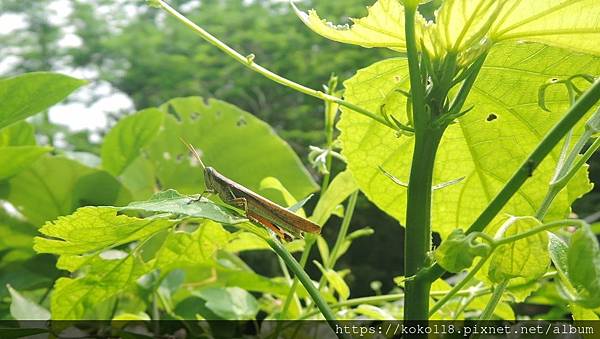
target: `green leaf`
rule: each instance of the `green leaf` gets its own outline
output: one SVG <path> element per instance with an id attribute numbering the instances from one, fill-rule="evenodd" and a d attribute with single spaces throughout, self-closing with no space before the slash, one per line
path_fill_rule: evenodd
<path id="1" fill-rule="evenodd" d="M 52 150 L 50 147 L 30 146 L 13 146 L 9 147 L 0 147 L 0 161 L 3 165 L 0 168 L 0 180 L 3 180 L 12 176 L 18 173 L 33 163 L 44 154 Z"/>
<path id="2" fill-rule="evenodd" d="M 1 210 L 0 211 L 0 252 L 2 252 L 2 263 L 3 265 L 11 261 L 27 259 L 36 253 L 32 250 L 33 242 L 33 238 L 37 233 L 37 229 L 33 226 L 23 221 L 10 216 Z"/>
<path id="3" fill-rule="evenodd" d="M 262 238 L 254 233 L 243 231 L 239 231 L 234 234 L 233 240 L 230 241 L 225 248 L 225 250 L 235 253 L 244 251 L 253 250 L 269 250 L 271 249 L 267 242 Z"/>
<path id="4" fill-rule="evenodd" d="M 548 235 L 549 241 L 548 245 L 548 249 L 552 262 L 557 270 L 562 276 L 567 277 L 568 275 L 568 245 L 560 238 L 554 234 L 549 232 Z"/>
<path id="5" fill-rule="evenodd" d="M 156 254 L 154 263 L 155 267 L 164 271 L 170 269 L 196 265 L 213 263 L 215 260 L 215 255 L 218 249 L 225 247 L 231 237 L 230 233 L 223 229 L 221 225 L 216 223 L 207 221 L 200 225 L 193 233 L 189 233 L 182 231 L 171 232 Z"/>
<path id="6" fill-rule="evenodd" d="M 581 0 L 575 1 L 553 0 L 528 1 L 522 0 L 445 0 L 436 13 L 435 21 L 426 23 L 421 16 L 417 14 L 416 27 L 417 42 L 422 40 L 431 57 L 443 57 L 447 52 L 468 53 L 468 49 L 478 49 L 483 39 L 495 43 L 507 40 L 536 42 L 580 52 L 600 55 L 600 48 L 592 42 L 600 39 L 600 24 L 597 19 L 600 9 L 593 0 Z M 352 19 L 353 25 L 335 25 L 320 18 L 313 9 L 306 14 L 294 7 L 297 14 L 304 23 L 316 33 L 335 41 L 367 47 L 385 47 L 400 51 L 406 51 L 404 19 L 404 9 L 399 0 L 379 0 L 370 8 L 367 16 L 360 19 Z"/>
<path id="7" fill-rule="evenodd" d="M 105 137 L 101 148 L 102 165 L 108 172 L 116 176 L 122 173 L 124 169 L 134 161 L 140 154 L 141 149 L 151 142 L 158 132 L 164 117 L 164 113 L 155 108 L 151 108 L 136 113 L 121 119 L 109 132 Z"/>
<path id="8" fill-rule="evenodd" d="M 75 213 L 68 216 L 60 217 L 55 221 L 46 223 L 39 231 L 50 238 L 35 237 L 34 248 L 38 253 L 50 253 L 62 255 L 64 254 L 71 255 L 88 253 L 145 238 L 159 231 L 173 226 L 176 222 L 162 219 L 143 219 L 117 214 L 118 209 L 111 207 L 86 207 L 78 209 Z"/>
<path id="9" fill-rule="evenodd" d="M 117 180 L 106 172 L 87 167 L 75 161 L 59 156 L 47 156 L 40 159 L 8 181 L 9 189 L 7 198 L 28 221 L 37 226 L 63 215 L 68 215 L 81 206 L 90 205 L 119 205 L 129 200 L 129 193 Z"/>
<path id="10" fill-rule="evenodd" d="M 600 14 L 600 8 L 595 0 L 580 0 L 576 1 L 554 0 L 533 1 L 517 0 L 511 0 L 506 3 L 494 26 L 490 35 L 491 39 L 495 41 L 511 40 L 532 41 L 563 48 L 578 52 L 600 55 L 600 46 L 592 41 L 600 41 L 600 23 L 597 19 Z"/>
<path id="11" fill-rule="evenodd" d="M 324 194 L 320 198 L 310 219 L 319 225 L 324 225 L 333 213 L 337 206 L 347 199 L 348 196 L 358 189 L 356 182 L 349 171 L 343 171 L 337 175 L 331 182 Z"/>
<path id="12" fill-rule="evenodd" d="M 50 312 L 46 309 L 35 302 L 27 298 L 20 293 L 14 289 L 10 285 L 6 285 L 9 291 L 11 296 L 11 302 L 10 311 L 13 318 L 17 320 L 50 320 Z"/>
<path id="13" fill-rule="evenodd" d="M 337 292 L 340 299 L 343 300 L 347 300 L 350 294 L 350 290 L 348 286 L 341 275 L 337 272 L 331 269 L 327 269 L 322 266 L 319 262 L 314 262 L 321 271 L 333 289 Z"/>
<path id="14" fill-rule="evenodd" d="M 396 320 L 393 315 L 386 311 L 381 308 L 372 305 L 362 304 L 357 307 L 354 311 L 375 320 Z"/>
<path id="15" fill-rule="evenodd" d="M 64 75 L 56 73 L 36 72 L 38 73 L 27 73 L 22 75 L 0 79 L 0 128 L 4 127 L 42 111 L 61 101 L 73 91 L 86 83 L 86 81 L 77 79 Z"/>
<path id="16" fill-rule="evenodd" d="M 206 302 L 206 307 L 216 314 L 224 319 L 231 320 L 243 320 L 254 319 L 259 309 L 257 300 L 249 293 L 241 288 L 233 287 L 227 288 L 208 288 L 193 292 L 193 294 L 205 300 Z"/>
<path id="17" fill-rule="evenodd" d="M 156 186 L 156 179 L 154 175 L 154 168 L 152 163 L 143 156 L 139 156 L 122 172 L 119 178 L 121 182 L 131 193 L 134 200 L 139 200 L 146 199 L 154 194 L 158 189 Z"/>
<path id="18" fill-rule="evenodd" d="M 596 320 L 600 320 L 600 318 L 597 313 L 592 310 L 588 309 L 587 309 L 576 304 L 570 304 L 569 307 L 571 310 L 573 320 L 577 321 L 582 320 L 587 321 Z"/>
<path id="19" fill-rule="evenodd" d="M 436 161 L 433 180 L 434 185 L 465 177 L 460 183 L 434 191 L 432 201 L 432 228 L 446 238 L 454 228 L 465 228 L 470 225 L 539 142 L 545 134 L 561 117 L 568 104 L 564 90 L 548 93 L 552 112 L 544 112 L 538 105 L 538 87 L 553 77 L 561 78 L 578 73 L 600 73 L 600 59 L 536 44 L 499 44 L 493 48 L 465 105 L 475 107 L 448 128 L 442 140 Z M 361 190 L 380 208 L 404 223 L 407 189 L 390 183 L 390 179 L 377 168 L 381 166 L 401 181 L 408 182 L 414 137 L 403 136 L 397 137 L 391 129 L 342 107 L 342 116 L 338 126 L 341 131 L 340 138 L 349 169 Z M 351 79 L 345 82 L 345 99 L 370 111 L 378 111 L 394 91 L 408 86 L 408 73 L 406 61 L 402 59 L 387 59 L 360 71 Z M 509 202 L 502 212 L 513 215 L 534 215 L 544 198 L 545 192 L 539 187 L 546 187 L 553 175 L 560 154 L 560 144 L 535 171 L 533 175 Z M 569 214 L 571 203 L 591 188 L 583 168 L 556 198 L 545 220 L 563 219 Z M 396 95 L 393 100 L 400 107 L 405 107 L 404 96 Z M 574 134 L 582 133 L 580 125 Z"/>
<path id="20" fill-rule="evenodd" d="M 528 281 L 537 279 L 546 273 L 550 262 L 550 258 L 548 252 L 548 237 L 546 232 L 540 232 L 528 237 L 506 244 L 499 246 L 494 252 L 489 263 L 488 276 L 492 282 L 498 283 L 506 279 L 510 279 L 520 277 Z M 541 225 L 539 221 L 531 217 L 510 217 L 497 229 L 497 235 L 503 238 L 519 234 L 527 231 Z"/>
<path id="21" fill-rule="evenodd" d="M 482 257 L 488 254 L 491 249 L 488 243 L 479 243 L 475 242 L 475 234 L 465 235 L 461 229 L 455 229 L 441 244 L 434 252 L 434 256 L 438 264 L 448 271 L 450 272 L 457 273 L 472 266 L 473 261 L 477 256 Z"/>
<path id="22" fill-rule="evenodd" d="M 491 26 L 498 18 L 500 12 L 506 2 L 505 0 L 445 0 L 437 11 L 435 23 L 427 25 L 424 31 L 424 44 L 429 53 L 430 57 L 440 59 L 450 52 L 459 53 L 459 60 L 462 59 L 460 64 L 467 64 L 471 61 L 481 52 L 486 49 L 482 42 L 487 35 Z"/>
<path id="23" fill-rule="evenodd" d="M 262 179 L 269 176 L 278 178 L 296 199 L 302 199 L 317 188 L 313 180 L 289 145 L 276 135 L 271 127 L 251 114 L 224 102 L 216 100 L 205 102 L 199 97 L 173 99 L 159 108 L 167 113 L 164 120 L 163 127 L 156 138 L 147 149 L 148 157 L 155 167 L 158 180 L 162 186 L 171 188 L 185 194 L 203 192 L 203 174 L 198 164 L 178 138 L 182 138 L 196 148 L 207 166 L 212 166 L 224 175 L 256 192 L 259 190 Z M 265 196 L 278 203 L 283 204 L 278 193 L 274 192 Z"/>
<path id="24" fill-rule="evenodd" d="M 385 47 L 400 51 L 406 50 L 404 14 L 404 9 L 398 0 L 380 0 L 368 8 L 368 15 L 360 19 L 352 19 L 354 25 L 336 25 L 320 18 L 315 10 L 310 10 L 308 14 L 300 11 L 294 6 L 295 11 L 299 18 L 311 29 L 316 33 L 334 41 L 362 46 L 367 48 L 378 47 Z M 424 22 L 421 17 L 419 23 Z"/>
<path id="25" fill-rule="evenodd" d="M 99 305 L 135 286 L 135 282 L 146 270 L 142 263 L 130 255 L 122 252 L 121 256 L 104 258 L 99 254 L 86 260 L 87 267 L 86 272 L 75 278 L 61 278 L 56 281 L 51 298 L 51 311 L 53 320 L 99 319 L 106 318 L 108 314 L 100 314 Z"/>
<path id="26" fill-rule="evenodd" d="M 233 212 L 222 207 L 205 198 L 198 199 L 198 197 L 181 195 L 176 191 L 171 189 L 154 194 L 150 199 L 145 201 L 133 202 L 124 207 L 119 208 L 120 212 L 130 210 L 158 213 L 168 213 L 190 217 L 209 219 L 224 224 L 234 224 L 247 221 L 247 219 L 235 216 Z"/>
<path id="27" fill-rule="evenodd" d="M 21 121 L 4 128 L 0 129 L 0 147 L 13 146 L 32 146 L 36 144 L 34 129 L 32 125 L 24 121 Z"/>
<path id="28" fill-rule="evenodd" d="M 587 308 L 594 308 L 600 306 L 600 247 L 595 236 L 589 227 L 581 227 L 572 235 L 567 255 L 568 261 L 568 275 L 569 279 L 578 292 L 579 296 L 578 304 L 585 306 Z"/>

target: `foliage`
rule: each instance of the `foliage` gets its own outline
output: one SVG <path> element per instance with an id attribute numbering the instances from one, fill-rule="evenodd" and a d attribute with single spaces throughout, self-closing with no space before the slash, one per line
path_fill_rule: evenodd
<path id="1" fill-rule="evenodd" d="M 324 97 L 327 122 L 341 109 L 338 141 L 333 141 L 333 124 L 326 123 L 324 146 L 312 148 L 314 162 L 325 175 L 314 209 L 302 206 L 318 187 L 289 145 L 259 118 L 223 101 L 194 97 L 176 98 L 124 117 L 107 133 L 98 154 L 73 154 L 36 145 L 32 126 L 23 120 L 61 100 L 84 82 L 56 74 L 36 73 L 0 80 L 0 97 L 6 97 L 0 111 L 0 159 L 17 159 L 0 172 L 0 198 L 6 202 L 0 214 L 2 260 L 0 266 L 1 293 L 7 300 L 0 309 L 3 318 L 23 319 L 28 316 L 40 319 L 253 319 L 325 318 L 332 326 L 336 319 L 491 319 L 513 319 L 520 316 L 511 304 L 544 300 L 551 310 L 544 317 L 596 318 L 600 299 L 600 251 L 593 225 L 570 216 L 572 203 L 591 189 L 585 162 L 600 146 L 594 127 L 600 112 L 595 110 L 600 99 L 600 50 L 578 35 L 582 30 L 594 38 L 600 31 L 593 15 L 600 7 L 587 0 L 559 4 L 552 2 L 445 0 L 429 24 L 410 1 L 378 0 L 364 19 L 357 19 L 351 27 L 331 26 L 313 12 L 296 12 L 311 29 L 328 38 L 365 47 L 385 47 L 401 54 L 365 67 L 344 83 L 343 99 L 336 98 L 335 78 L 330 81 Z M 406 277 L 397 278 L 398 289 L 384 295 L 354 299 L 347 280 L 353 268 L 343 269 L 338 261 L 357 239 L 374 233 L 369 227 L 349 232 L 360 191 L 406 227 Z M 324 227 L 335 216 L 343 219 L 334 244 L 313 233 L 286 243 L 243 213 L 206 193 L 200 164 L 179 139 L 192 143 L 203 162 L 234 180 Z M 244 261 L 241 253 L 252 250 L 280 258 L 281 276 L 267 277 Z M 315 243 L 321 258 L 312 262 L 321 274 L 316 282 L 305 272 Z M 430 243 L 434 231 L 442 237 L 437 249 Z M 440 279 L 445 270 L 457 274 L 450 280 Z M 212 43 L 223 49 L 228 46 L 215 38 Z M 194 50 L 178 45 L 177 49 L 184 54 Z M 555 25 L 556 15 L 569 17 Z M 332 172 L 333 161 L 344 170 Z M 300 86 L 290 80 L 285 84 L 296 89 Z M 299 262 L 291 255 L 302 251 Z M 146 12 L 148 23 L 156 14 Z M 267 69 L 253 68 L 265 76 Z M 520 175 L 527 179 L 513 184 Z"/>

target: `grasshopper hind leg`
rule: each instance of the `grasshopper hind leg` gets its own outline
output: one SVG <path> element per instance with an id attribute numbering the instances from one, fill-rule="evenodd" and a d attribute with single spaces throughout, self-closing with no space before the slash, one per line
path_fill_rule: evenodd
<path id="1" fill-rule="evenodd" d="M 293 240 L 291 236 L 285 232 L 283 230 L 264 218 L 248 210 L 247 200 L 244 198 L 234 198 L 227 202 L 244 210 L 247 218 L 254 223 L 259 224 L 271 230 L 281 239 L 288 242 Z"/>

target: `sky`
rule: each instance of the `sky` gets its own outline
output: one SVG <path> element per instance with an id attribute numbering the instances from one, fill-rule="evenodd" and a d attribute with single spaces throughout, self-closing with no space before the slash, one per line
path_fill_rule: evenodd
<path id="1" fill-rule="evenodd" d="M 107 83 L 96 82 L 91 86 L 84 86 L 69 96 L 67 102 L 53 106 L 48 113 L 51 122 L 68 126 L 71 130 L 76 131 L 86 130 L 97 131 L 107 127 L 108 122 L 107 113 L 121 111 L 130 112 L 134 110 L 133 102 L 127 95 L 119 92 Z M 53 23 L 60 24 L 63 28 L 64 36 L 59 43 L 61 47 L 78 47 L 81 43 L 80 38 L 71 32 L 73 28 L 68 25 L 67 18 L 71 11 L 70 0 L 60 0 L 53 3 L 49 12 L 49 20 Z M 0 14 L 0 35 L 9 34 L 17 30 L 26 28 L 27 24 L 23 18 L 16 14 Z M 96 74 L 90 70 L 65 68 L 60 68 L 55 71 L 78 78 L 90 80 L 95 78 Z M 6 73 L 19 59 L 8 57 L 0 60 L 0 76 Z M 134 16 L 135 8 L 124 8 Z M 99 98 L 90 105 L 85 105 L 94 97 Z"/>

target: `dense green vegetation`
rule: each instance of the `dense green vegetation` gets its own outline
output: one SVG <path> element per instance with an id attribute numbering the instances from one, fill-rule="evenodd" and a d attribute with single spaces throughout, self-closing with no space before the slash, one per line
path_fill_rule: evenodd
<path id="1" fill-rule="evenodd" d="M 287 3 L 228 1 L 173 1 L 170 8 L 160 1 L 150 1 L 162 11 L 137 1 L 74 1 L 67 23 L 53 24 L 45 14 L 54 1 L 46 0 L 25 7 L 21 1 L 3 1 L 0 10 L 22 14 L 30 26 L 0 39 L 18 60 L 0 82 L 0 138 L 1 260 L 2 319 L 296 319 L 301 318 L 368 319 L 596 319 L 600 300 L 600 249 L 596 238 L 599 195 L 592 184 L 597 178 L 600 85 L 600 50 L 591 41 L 600 35 L 600 27 L 589 13 L 600 13 L 600 6 L 588 0 L 561 6 L 551 1 L 432 1 L 416 10 L 416 1 L 379 0 L 366 12 L 361 1 L 300 3 L 299 7 L 319 10 L 295 13 Z M 200 165 L 179 138 L 193 144 L 205 163 L 228 177 L 283 206 L 303 204 L 297 212 L 323 227 L 322 233 L 286 242 L 212 196 L 201 195 L 205 187 Z M 82 86 L 92 86 L 103 80 L 132 98 L 138 112 L 113 112 L 113 122 L 95 143 L 86 132 L 74 134 L 47 121 L 47 110 Z M 90 70 L 96 77 L 89 82 L 51 72 L 61 67 Z M 71 25 L 82 46 L 60 48 L 61 25 Z M 205 31 L 183 25 L 173 7 L 217 37 L 212 46 L 198 38 L 211 39 Z M 329 25 L 320 18 L 346 23 L 346 15 L 362 17 L 350 28 Z M 226 44 L 241 53 L 238 62 L 222 53 Z M 53 142 L 60 131 L 66 143 Z M 128 5 L 138 14 L 124 14 Z"/>

